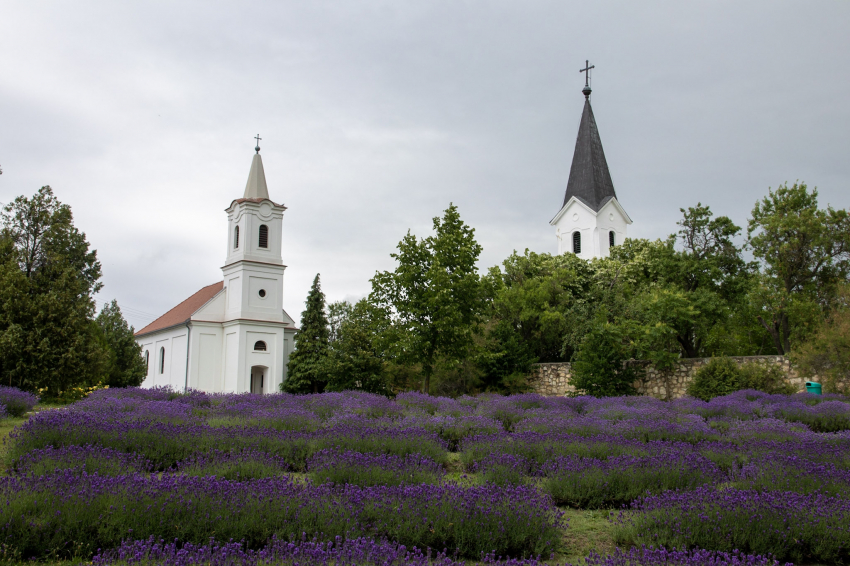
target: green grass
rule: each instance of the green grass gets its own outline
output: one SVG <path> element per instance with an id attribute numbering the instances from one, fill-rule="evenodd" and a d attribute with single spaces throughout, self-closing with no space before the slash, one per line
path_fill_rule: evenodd
<path id="1" fill-rule="evenodd" d="M 615 547 L 613 531 L 613 525 L 608 518 L 610 511 L 606 510 L 582 510 L 567 508 L 562 508 L 569 520 L 568 527 L 564 531 L 562 555 L 559 559 L 559 563 L 567 562 L 577 564 L 592 551 L 605 555 L 613 551 Z"/>
<path id="2" fill-rule="evenodd" d="M 5 475 L 6 471 L 6 458 L 9 447 L 8 437 L 14 428 L 26 422 L 27 418 L 10 418 L 8 419 L 0 420 L 0 474 Z"/>

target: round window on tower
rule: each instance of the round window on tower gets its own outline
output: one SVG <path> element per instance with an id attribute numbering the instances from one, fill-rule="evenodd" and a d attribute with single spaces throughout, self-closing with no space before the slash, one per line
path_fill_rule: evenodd
<path id="1" fill-rule="evenodd" d="M 266 292 L 264 289 L 260 289 L 258 293 L 261 298 L 263 298 L 266 296 Z"/>

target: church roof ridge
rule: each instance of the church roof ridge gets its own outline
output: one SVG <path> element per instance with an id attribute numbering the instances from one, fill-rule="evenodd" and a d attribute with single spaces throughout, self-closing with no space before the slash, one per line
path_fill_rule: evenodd
<path id="1" fill-rule="evenodd" d="M 575 149 L 564 199 L 562 206 L 566 205 L 573 196 L 585 203 L 596 212 L 611 198 L 617 198 L 606 160 L 597 126 L 589 99 L 590 89 L 586 85 L 584 94 L 586 98 L 579 128 Z"/>
<path id="2" fill-rule="evenodd" d="M 135 333 L 135 336 L 139 336 L 152 333 L 185 323 L 190 320 L 192 315 L 223 289 L 223 281 L 218 282 L 204 287 L 180 303 L 152 322 Z"/>

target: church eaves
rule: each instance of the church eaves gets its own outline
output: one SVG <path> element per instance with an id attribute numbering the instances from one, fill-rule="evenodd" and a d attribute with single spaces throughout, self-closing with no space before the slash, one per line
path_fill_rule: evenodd
<path id="1" fill-rule="evenodd" d="M 269 197 L 261 155 L 257 152 L 253 157 L 251 168 L 243 197 L 245 199 L 269 199 Z"/>
<path id="2" fill-rule="evenodd" d="M 564 207 L 573 196 L 596 212 L 612 198 L 617 198 L 604 154 L 601 141 L 589 99 L 590 89 L 586 86 L 584 91 L 586 99 L 582 115 L 563 205 Z"/>

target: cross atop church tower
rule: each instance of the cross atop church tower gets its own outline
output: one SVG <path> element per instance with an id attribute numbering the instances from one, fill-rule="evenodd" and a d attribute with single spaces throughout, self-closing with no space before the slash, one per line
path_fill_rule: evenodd
<path id="1" fill-rule="evenodd" d="M 257 142 L 255 149 L 256 153 L 259 153 L 260 149 L 259 145 L 259 141 L 263 138 L 260 138 L 259 134 L 254 138 Z"/>
<path id="2" fill-rule="evenodd" d="M 591 88 L 589 86 L 589 71 L 596 66 L 589 66 L 589 60 L 586 60 L 586 64 L 585 68 L 579 71 L 585 73 L 586 77 L 586 83 L 584 88 L 582 91 L 585 95 L 586 98 L 588 98 L 591 92 Z"/>

